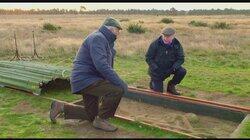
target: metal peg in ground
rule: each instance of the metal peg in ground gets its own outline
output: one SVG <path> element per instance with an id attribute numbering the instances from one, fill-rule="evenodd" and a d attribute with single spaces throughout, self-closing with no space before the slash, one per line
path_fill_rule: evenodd
<path id="1" fill-rule="evenodd" d="M 23 60 L 20 55 L 19 52 L 16 39 L 16 34 L 14 31 L 14 38 L 15 48 L 15 52 L 14 57 L 9 61 L 13 61 L 14 59 L 19 60 Z"/>
<path id="2" fill-rule="evenodd" d="M 32 58 L 42 58 L 39 56 L 38 55 L 35 42 L 35 37 L 34 30 L 32 31 L 33 39 L 33 54 Z"/>

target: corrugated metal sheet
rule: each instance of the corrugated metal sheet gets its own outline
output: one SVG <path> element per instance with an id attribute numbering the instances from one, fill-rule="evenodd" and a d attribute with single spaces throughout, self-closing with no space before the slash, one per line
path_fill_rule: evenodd
<path id="1" fill-rule="evenodd" d="M 68 81 L 69 85 L 70 69 L 63 67 L 54 66 L 50 65 L 36 62 L 20 61 L 0 61 L 0 85 L 19 89 L 24 90 L 38 94 L 42 93 L 43 89 L 47 87 L 47 85 L 51 85 L 53 83 L 63 81 Z"/>

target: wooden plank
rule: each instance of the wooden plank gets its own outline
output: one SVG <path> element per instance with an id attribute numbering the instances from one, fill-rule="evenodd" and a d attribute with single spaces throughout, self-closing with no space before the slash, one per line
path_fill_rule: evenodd
<path id="1" fill-rule="evenodd" d="M 200 101 L 196 99 L 197 101 L 182 98 L 182 97 L 178 96 L 170 95 L 172 96 L 161 94 L 156 94 L 153 92 L 146 91 L 142 90 L 138 90 L 132 89 L 130 88 L 128 93 L 124 95 L 124 97 L 143 102 L 155 105 L 169 108 L 182 111 L 185 112 L 190 112 L 202 115 L 204 115 L 219 118 L 221 119 L 228 120 L 240 123 L 245 117 L 247 113 L 247 111 L 243 111 L 243 110 L 232 107 L 215 104 L 211 103 L 203 102 L 202 100 Z"/>

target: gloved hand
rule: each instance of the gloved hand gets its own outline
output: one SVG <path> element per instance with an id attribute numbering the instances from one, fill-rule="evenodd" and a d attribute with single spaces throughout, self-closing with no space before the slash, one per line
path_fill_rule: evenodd
<path id="1" fill-rule="evenodd" d="M 121 86 L 122 90 L 123 88 L 124 94 L 128 92 L 128 85 L 123 81 L 122 81 Z"/>
<path id="2" fill-rule="evenodd" d="M 162 75 L 163 75 L 163 71 L 156 65 L 158 64 L 152 63 L 151 64 L 149 67 L 149 68 L 151 75 L 158 77 Z"/>
<path id="3" fill-rule="evenodd" d="M 149 66 L 151 71 L 155 71 L 157 68 L 158 70 L 158 68 L 157 64 L 153 63 L 151 63 L 150 66 Z"/>
<path id="4" fill-rule="evenodd" d="M 173 67 L 171 67 L 171 68 L 167 70 L 166 75 L 169 75 L 175 72 L 175 68 Z"/>

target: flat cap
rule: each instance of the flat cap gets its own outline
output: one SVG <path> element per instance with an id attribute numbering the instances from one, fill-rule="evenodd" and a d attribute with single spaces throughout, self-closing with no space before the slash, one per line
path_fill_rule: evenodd
<path id="1" fill-rule="evenodd" d="M 162 34 L 167 36 L 171 36 L 171 35 L 175 34 L 175 30 L 172 28 L 165 28 L 164 30 L 163 28 Z"/>
<path id="2" fill-rule="evenodd" d="M 104 22 L 103 25 L 116 27 L 120 29 L 121 31 L 122 29 L 122 28 L 119 22 L 115 19 L 111 17 L 107 17 Z"/>

